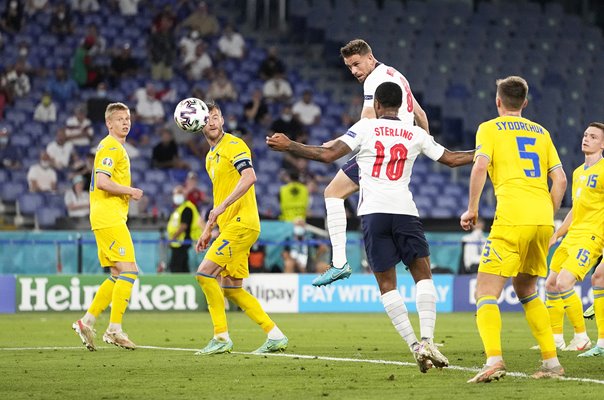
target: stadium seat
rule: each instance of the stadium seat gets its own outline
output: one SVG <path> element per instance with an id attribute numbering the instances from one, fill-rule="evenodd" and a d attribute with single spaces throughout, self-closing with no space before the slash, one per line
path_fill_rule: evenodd
<path id="1" fill-rule="evenodd" d="M 37 210 L 35 214 L 37 223 L 39 227 L 43 229 L 54 228 L 56 223 L 57 219 L 65 215 L 63 209 L 56 207 L 42 207 Z"/>
<path id="2" fill-rule="evenodd" d="M 4 182 L 2 186 L 2 197 L 1 195 L 3 201 L 8 201 L 15 202 L 19 196 L 27 192 L 28 188 L 27 187 L 26 181 L 15 181 L 11 182 Z"/>
<path id="3" fill-rule="evenodd" d="M 24 215 L 31 215 L 35 214 L 36 210 L 41 207 L 44 203 L 44 198 L 42 194 L 36 193 L 24 193 L 18 197 L 18 201 L 19 209 L 20 213 Z"/>

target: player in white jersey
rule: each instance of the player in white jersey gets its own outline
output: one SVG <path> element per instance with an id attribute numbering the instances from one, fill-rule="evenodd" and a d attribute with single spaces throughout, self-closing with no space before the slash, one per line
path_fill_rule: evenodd
<path id="1" fill-rule="evenodd" d="M 425 113 L 415 99 L 407 79 L 398 71 L 394 68 L 378 62 L 373 55 L 371 48 L 364 40 L 354 39 L 341 48 L 340 52 L 345 64 L 358 81 L 363 84 L 364 100 L 361 118 L 376 118 L 373 103 L 375 90 L 382 82 L 395 82 L 402 90 L 402 101 L 397 114 L 398 118 L 411 126 L 415 120 L 416 124 L 428 132 L 428 121 Z M 346 218 L 344 200 L 359 189 L 359 172 L 356 159 L 352 158 L 341 169 L 325 189 L 326 223 L 332 245 L 332 263 L 330 268 L 324 273 L 313 280 L 313 285 L 320 286 L 329 284 L 337 280 L 349 277 L 351 273 L 351 269 L 347 262 L 346 253 Z"/>
<path id="2" fill-rule="evenodd" d="M 360 196 L 358 211 L 362 221 L 364 241 L 369 262 L 380 289 L 382 303 L 395 328 L 408 344 L 422 372 L 433 366 L 440 368 L 448 365 L 448 361 L 433 344 L 434 330 L 436 315 L 436 291 L 432 278 L 430 267 L 429 249 L 409 186 L 414 161 L 420 153 L 451 167 L 472 163 L 474 151 L 464 152 L 451 152 L 440 145 L 422 128 L 401 121 L 397 116 L 401 102 L 402 92 L 398 84 L 386 82 L 379 85 L 375 93 L 374 105 L 377 119 L 363 119 L 352 126 L 347 133 L 331 143 L 321 146 L 308 146 L 291 140 L 281 133 L 276 133 L 267 139 L 267 143 L 273 150 L 287 151 L 296 156 L 324 162 L 332 162 L 354 150 L 358 150 L 357 159 L 360 171 Z M 407 266 L 416 284 L 416 301 L 420 322 L 421 339 L 418 340 L 409 321 L 407 309 L 398 290 L 395 265 L 401 261 Z"/>

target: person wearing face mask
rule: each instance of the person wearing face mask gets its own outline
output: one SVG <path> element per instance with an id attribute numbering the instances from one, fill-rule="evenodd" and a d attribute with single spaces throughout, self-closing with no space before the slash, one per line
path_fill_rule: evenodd
<path id="1" fill-rule="evenodd" d="M 10 140 L 10 131 L 5 126 L 0 129 L 0 168 L 5 169 L 12 170 L 21 169 L 21 160 L 23 159 L 23 155 L 20 147 L 15 146 L 11 145 Z"/>
<path id="2" fill-rule="evenodd" d="M 185 197 L 185 190 L 183 186 L 179 185 L 173 189 L 172 195 L 172 199 L 175 209 L 170 216 L 166 230 L 171 252 L 171 256 L 168 266 L 169 271 L 173 273 L 189 273 L 189 258 L 188 253 L 191 246 L 191 241 L 197 239 L 201 235 L 200 216 L 197 207 Z"/>
<path id="3" fill-rule="evenodd" d="M 47 152 L 45 150 L 40 153 L 40 159 L 39 163 L 33 165 L 28 169 L 27 178 L 30 192 L 55 192 L 57 184 L 57 173 L 52 167 L 50 158 Z"/>

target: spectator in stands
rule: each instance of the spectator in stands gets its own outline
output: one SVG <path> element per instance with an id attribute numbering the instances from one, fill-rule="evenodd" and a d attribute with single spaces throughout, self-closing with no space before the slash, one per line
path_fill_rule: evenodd
<path id="1" fill-rule="evenodd" d="M 138 60 L 132 56 L 131 45 L 128 43 L 124 43 L 119 49 L 114 51 L 111 60 L 110 77 L 113 85 L 117 85 L 121 79 L 134 76 L 138 71 Z"/>
<path id="2" fill-rule="evenodd" d="M 46 151 L 52 164 L 53 168 L 60 171 L 68 167 L 71 161 L 74 145 L 66 140 L 65 128 L 61 127 L 57 129 L 55 139 L 46 146 Z"/>
<path id="3" fill-rule="evenodd" d="M 23 158 L 22 152 L 20 147 L 15 146 L 11 145 L 10 140 L 10 136 L 11 132 L 5 127 L 0 128 L 0 167 L 10 170 L 17 170 L 21 168 L 21 161 Z"/>
<path id="4" fill-rule="evenodd" d="M 180 55 L 182 65 L 187 65 L 193 61 L 198 44 L 204 43 L 200 36 L 199 32 L 195 30 L 191 30 L 189 33 L 181 38 L 178 44 L 179 45 Z"/>
<path id="5" fill-rule="evenodd" d="M 291 98 L 293 94 L 292 88 L 289 82 L 285 79 L 283 74 L 277 74 L 272 78 L 268 79 L 264 84 L 263 89 L 263 94 L 265 98 L 269 101 L 278 102 L 288 102 Z"/>
<path id="6" fill-rule="evenodd" d="M 67 141 L 72 143 L 75 146 L 83 146 L 90 147 L 94 133 L 91 121 L 87 116 L 85 107 L 80 105 L 74 109 L 74 114 L 67 119 L 65 132 L 67 137 Z"/>
<path id="7" fill-rule="evenodd" d="M 96 86 L 100 80 L 100 75 L 92 57 L 89 53 L 90 49 L 94 46 L 95 39 L 91 37 L 87 37 L 77 49 L 72 60 L 72 73 L 74 81 L 82 88 L 96 87 Z"/>
<path id="8" fill-rule="evenodd" d="M 307 212 L 310 202 L 310 198 L 308 188 L 304 184 L 299 181 L 299 175 L 296 171 L 289 173 L 288 182 L 281 186 L 279 195 L 281 214 L 279 219 L 283 221 L 293 222 L 299 219 L 306 220 Z"/>
<path id="9" fill-rule="evenodd" d="M 90 202 L 88 190 L 84 190 L 84 181 L 82 175 L 77 175 L 72 178 L 72 186 L 65 192 L 64 201 L 69 217 L 87 217 L 90 212 Z"/>
<path id="10" fill-rule="evenodd" d="M 10 98 L 20 98 L 26 96 L 30 92 L 31 88 L 30 79 L 26 72 L 25 60 L 20 58 L 14 65 L 2 78 L 2 85 L 8 90 Z"/>
<path id="11" fill-rule="evenodd" d="M 88 54 L 92 57 L 101 56 L 105 54 L 107 47 L 107 41 L 103 36 L 98 33 L 98 29 L 96 24 L 89 24 L 87 28 L 86 36 L 82 40 L 83 43 L 87 39 L 92 39 L 93 43 L 92 47 L 89 49 Z"/>
<path id="12" fill-rule="evenodd" d="M 135 110 L 131 110 L 131 127 L 130 132 L 127 137 L 127 142 L 129 142 L 136 146 L 145 146 L 149 144 L 149 140 L 150 130 L 148 125 L 141 123 Z"/>
<path id="13" fill-rule="evenodd" d="M 290 104 L 285 104 L 282 108 L 279 118 L 274 121 L 271 125 L 271 133 L 281 132 L 286 133 L 290 139 L 304 143 L 306 143 L 307 139 L 304 129 L 303 125 L 295 118 L 293 114 L 292 107 Z"/>
<path id="14" fill-rule="evenodd" d="M 285 75 L 286 70 L 285 66 L 283 62 L 278 56 L 278 51 L 276 46 L 271 46 L 268 50 L 267 56 L 262 62 L 259 69 L 258 73 L 261 79 L 266 80 L 270 79 L 277 75 Z"/>
<path id="15" fill-rule="evenodd" d="M 166 128 L 161 128 L 161 141 L 153 148 L 152 157 L 152 167 L 157 168 L 166 169 L 170 168 L 189 169 L 189 167 L 187 163 L 180 159 L 178 146 L 171 131 Z"/>
<path id="16" fill-rule="evenodd" d="M 75 99 L 78 88 L 75 81 L 67 75 L 66 70 L 62 67 L 58 67 L 55 71 L 54 78 L 49 79 L 46 89 L 51 94 L 52 98 L 62 103 Z"/>
<path id="17" fill-rule="evenodd" d="M 138 12 L 138 3 L 142 0 L 118 0 L 119 9 L 122 15 L 128 17 L 136 16 Z"/>
<path id="18" fill-rule="evenodd" d="M 296 219 L 294 222 L 292 244 L 285 247 L 282 253 L 284 268 L 283 273 L 295 273 L 316 272 L 325 271 L 330 265 L 324 260 L 324 256 L 328 253 L 328 247 L 324 244 L 310 246 L 306 241 L 311 238 L 307 236 L 306 227 L 306 222 L 302 219 Z"/>
<path id="19" fill-rule="evenodd" d="M 136 102 L 136 106 L 135 106 L 137 114 L 141 122 L 148 125 L 154 125 L 159 123 L 164 120 L 165 112 L 162 104 L 156 97 L 157 92 L 155 87 L 152 83 L 148 83 L 144 88 L 139 88 L 134 94 L 134 98 Z"/>
<path id="20" fill-rule="evenodd" d="M 347 107 L 345 111 L 341 114 L 341 121 L 342 125 L 347 127 L 351 126 L 358 121 L 362 111 L 363 105 L 363 100 L 362 96 L 350 96 L 350 102 Z"/>
<path id="21" fill-rule="evenodd" d="M 200 42 L 196 47 L 193 55 L 186 64 L 184 62 L 184 67 L 187 72 L 187 76 L 189 80 L 195 81 L 199 80 L 203 78 L 210 78 L 211 76 L 213 63 L 208 52 L 206 50 L 206 45 L 204 42 Z"/>
<path id="22" fill-rule="evenodd" d="M 223 32 L 218 41 L 218 48 L 223 58 L 227 58 L 236 59 L 240 60 L 244 58 L 246 49 L 245 41 L 243 37 L 239 32 L 235 31 L 234 26 L 230 23 L 224 27 Z"/>
<path id="23" fill-rule="evenodd" d="M 257 89 L 252 92 L 252 98 L 244 106 L 244 114 L 248 123 L 257 124 L 265 124 L 270 121 L 270 117 L 268 107 L 264 98 L 261 90 Z"/>
<path id="24" fill-rule="evenodd" d="M 68 36 L 73 34 L 74 30 L 73 24 L 71 16 L 70 10 L 67 5 L 63 2 L 59 2 L 54 8 L 51 14 L 50 24 L 49 27 L 51 32 L 55 35 L 62 39 Z"/>
<path id="25" fill-rule="evenodd" d="M 21 29 L 23 23 L 24 11 L 24 6 L 23 2 L 15 0 L 10 0 L 5 3 L 6 5 L 5 9 L 0 20 L 0 29 L 11 34 L 17 34 Z"/>
<path id="26" fill-rule="evenodd" d="M 46 123 L 49 122 L 55 122 L 57 118 L 57 109 L 56 105 L 53 101 L 50 93 L 44 93 L 39 104 L 35 108 L 33 119 L 38 122 Z"/>
<path id="27" fill-rule="evenodd" d="M 30 53 L 29 50 L 29 45 L 26 41 L 21 41 L 18 46 L 18 56 L 24 63 L 24 68 L 25 72 L 29 75 L 32 71 L 32 67 L 28 60 L 28 57 Z"/>
<path id="28" fill-rule="evenodd" d="M 151 64 L 151 74 L 153 79 L 158 80 L 171 80 L 173 76 L 173 65 L 176 60 L 176 45 L 173 26 L 173 20 L 170 16 L 162 15 L 159 21 L 158 28 L 149 35 L 149 48 Z"/>
<path id="29" fill-rule="evenodd" d="M 239 118 L 234 114 L 228 114 L 225 118 L 225 131 L 243 139 L 249 147 L 252 147 L 252 138 L 250 134 L 249 136 L 249 131 L 239 122 Z"/>
<path id="30" fill-rule="evenodd" d="M 229 79 L 226 74 L 225 70 L 218 70 L 215 78 L 210 85 L 208 89 L 207 95 L 210 99 L 214 100 L 233 101 L 237 100 L 238 94 L 235 88 L 233 83 Z"/>
<path id="31" fill-rule="evenodd" d="M 72 11 L 78 11 L 82 13 L 97 12 L 100 10 L 99 4 L 97 0 L 70 0 Z"/>
<path id="32" fill-rule="evenodd" d="M 302 99 L 296 102 L 293 106 L 292 110 L 295 118 L 307 127 L 315 125 L 319 123 L 321 115 L 321 108 L 313 101 L 312 94 L 311 90 L 305 90 L 303 93 Z"/>
<path id="33" fill-rule="evenodd" d="M 217 35 L 220 29 L 218 21 L 216 17 L 208 11 L 208 7 L 205 1 L 201 1 L 195 11 L 186 18 L 180 25 L 180 27 L 187 27 L 191 29 L 196 30 L 200 33 L 201 37 L 205 37 Z"/>
<path id="34" fill-rule="evenodd" d="M 484 229 L 484 220 L 478 218 L 473 228 L 471 233 L 467 234 L 462 237 L 462 256 L 459 270 L 459 274 L 470 274 L 477 273 L 486 237 L 483 231 Z"/>
<path id="35" fill-rule="evenodd" d="M 57 173 L 52 167 L 50 157 L 44 149 L 40 154 L 40 161 L 29 168 L 27 175 L 27 179 L 30 192 L 55 192 L 57 185 Z"/>
<path id="36" fill-rule="evenodd" d="M 177 185 L 172 192 L 172 201 L 174 209 L 168 220 L 167 231 L 167 237 L 170 242 L 171 257 L 168 266 L 169 271 L 173 273 L 189 273 L 189 258 L 188 254 L 192 243 L 196 243 L 197 239 L 201 236 L 202 230 L 200 224 L 200 217 L 199 212 L 194 203 L 188 200 L 185 196 L 185 190 L 181 185 Z"/>
<path id="37" fill-rule="evenodd" d="M 107 86 L 105 82 L 101 82 L 97 85 L 97 89 L 95 95 L 89 98 L 86 103 L 87 116 L 93 124 L 96 123 L 101 123 L 105 121 L 105 112 L 107 105 L 113 102 L 113 101 L 107 97 Z"/>
<path id="38" fill-rule="evenodd" d="M 200 212 L 204 211 L 210 204 L 209 200 L 206 195 L 198 186 L 198 177 L 197 173 L 193 171 L 188 171 L 184 184 L 184 192 L 186 199 L 194 204 Z"/>
<path id="39" fill-rule="evenodd" d="M 28 0 L 25 5 L 25 10 L 26 14 L 30 16 L 35 14 L 39 12 L 44 12 L 48 10 L 49 6 L 49 0 Z"/>

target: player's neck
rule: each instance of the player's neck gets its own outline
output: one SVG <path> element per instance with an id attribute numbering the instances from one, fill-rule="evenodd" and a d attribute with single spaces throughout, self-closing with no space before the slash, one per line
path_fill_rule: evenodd
<path id="1" fill-rule="evenodd" d="M 124 144 L 126 140 L 126 137 L 121 137 L 111 132 L 109 132 L 109 136 L 111 136 L 116 139 L 116 140 L 122 144 Z"/>
<path id="2" fill-rule="evenodd" d="M 501 117 L 508 116 L 518 117 L 522 117 L 521 112 L 522 111 L 514 111 L 502 110 L 500 114 Z"/>
<path id="3" fill-rule="evenodd" d="M 216 146 L 222 139 L 224 137 L 225 133 L 223 130 L 220 135 L 215 139 L 211 139 L 206 136 L 208 142 L 212 148 Z"/>
<path id="4" fill-rule="evenodd" d="M 603 158 L 602 155 L 602 153 L 594 153 L 590 154 L 585 154 L 585 165 L 586 167 L 590 167 L 595 164 L 601 159 Z"/>

